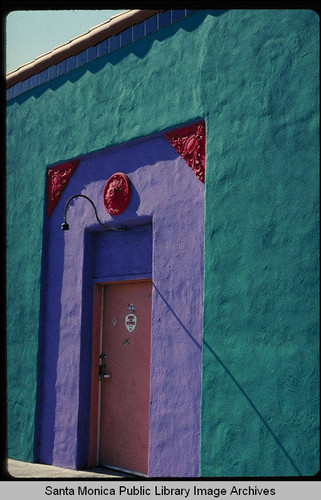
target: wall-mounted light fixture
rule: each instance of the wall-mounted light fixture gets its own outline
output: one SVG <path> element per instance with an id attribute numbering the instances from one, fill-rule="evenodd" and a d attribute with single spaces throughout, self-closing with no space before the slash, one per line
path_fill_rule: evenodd
<path id="1" fill-rule="evenodd" d="M 96 218 L 99 224 L 105 228 L 114 231 L 125 231 L 128 229 L 125 227 L 114 227 L 107 225 L 100 221 L 99 217 L 98 216 L 97 210 L 92 200 L 88 197 L 84 195 L 80 194 L 75 194 L 68 199 L 65 205 L 64 212 L 64 221 L 61 225 L 61 230 L 69 230 L 69 225 L 67 222 L 67 209 L 69 204 L 74 198 L 78 197 L 82 197 L 88 200 L 91 204 L 93 206 Z"/>

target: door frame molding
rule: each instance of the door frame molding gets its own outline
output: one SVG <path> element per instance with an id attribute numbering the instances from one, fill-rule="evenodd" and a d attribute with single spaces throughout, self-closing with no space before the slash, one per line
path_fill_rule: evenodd
<path id="1" fill-rule="evenodd" d="M 97 466 L 99 462 L 99 442 L 100 420 L 100 387 L 98 373 L 98 361 L 101 348 L 103 323 L 102 320 L 104 293 L 104 286 L 109 285 L 124 284 L 129 282 L 133 282 L 137 283 L 141 282 L 152 281 L 152 275 L 138 278 L 134 276 L 130 277 L 126 276 L 122 279 L 105 278 L 99 281 L 95 280 L 93 287 L 93 314 L 92 337 L 91 373 L 91 385 L 90 408 L 89 435 L 88 467 L 93 468 Z M 152 330 L 151 337 L 152 339 Z"/>

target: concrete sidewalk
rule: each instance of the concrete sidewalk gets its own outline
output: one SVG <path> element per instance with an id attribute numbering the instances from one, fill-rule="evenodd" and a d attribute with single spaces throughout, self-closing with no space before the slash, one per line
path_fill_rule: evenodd
<path id="1" fill-rule="evenodd" d="M 53 466 L 47 465 L 30 463 L 9 459 L 7 461 L 7 469 L 9 474 L 14 478 L 43 478 L 48 479 L 53 478 L 64 479 L 81 478 L 85 479 L 90 478 L 103 479 L 101 480 L 110 479 L 117 480 L 126 477 L 135 477 L 128 474 L 108 469 L 98 468 L 91 470 L 71 470 Z"/>

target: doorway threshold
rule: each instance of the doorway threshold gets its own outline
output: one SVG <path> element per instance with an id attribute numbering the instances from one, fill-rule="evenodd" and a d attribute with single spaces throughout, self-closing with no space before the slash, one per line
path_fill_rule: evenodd
<path id="1" fill-rule="evenodd" d="M 102 464 L 99 466 L 105 470 L 109 470 L 112 474 L 114 471 L 114 473 L 118 472 L 120 476 L 124 477 L 141 478 L 147 478 L 150 476 L 138 472 L 132 471 L 118 467 L 105 464 Z"/>

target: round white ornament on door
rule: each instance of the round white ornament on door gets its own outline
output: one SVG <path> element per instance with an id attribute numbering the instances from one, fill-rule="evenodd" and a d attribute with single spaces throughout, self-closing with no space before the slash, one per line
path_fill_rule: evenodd
<path id="1" fill-rule="evenodd" d="M 125 324 L 126 328 L 129 332 L 133 332 L 136 327 L 137 323 L 137 316 L 133 313 L 129 313 L 125 318 Z"/>

